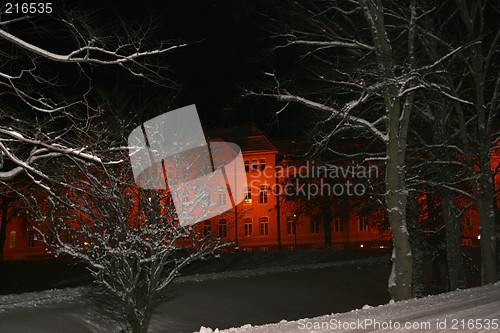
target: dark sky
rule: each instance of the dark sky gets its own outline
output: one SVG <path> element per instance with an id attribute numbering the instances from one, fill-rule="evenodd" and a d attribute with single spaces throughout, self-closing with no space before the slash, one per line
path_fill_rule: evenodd
<path id="1" fill-rule="evenodd" d="M 234 124 L 254 123 L 264 130 L 273 122 L 273 110 L 279 109 L 272 101 L 261 99 L 241 99 L 242 92 L 241 87 L 257 86 L 262 78 L 269 59 L 264 59 L 266 44 L 266 33 L 260 23 L 257 7 L 267 2 L 259 0 L 228 0 L 108 1 L 88 0 L 79 2 L 66 0 L 52 2 L 55 16 L 62 15 L 67 11 L 77 11 L 78 15 L 86 15 L 92 27 L 107 26 L 111 31 L 123 24 L 132 31 L 153 22 L 154 32 L 149 39 L 158 45 L 158 41 L 172 41 L 189 43 L 189 45 L 170 55 L 164 60 L 166 65 L 171 66 L 174 79 L 182 86 L 172 107 L 180 107 L 196 103 L 203 125 L 207 127 L 220 127 L 220 113 L 227 104 L 233 104 L 235 111 Z M 154 98 L 161 99 L 165 92 L 160 89 L 134 79 L 115 67 L 102 66 L 92 70 L 93 84 L 104 90 L 111 91 L 117 87 L 128 94 L 137 95 L 139 101 Z M 56 24 L 42 17 L 36 17 L 33 27 L 44 40 L 34 41 L 56 52 L 67 53 L 75 48 L 68 43 L 72 37 L 52 28 Z M 156 115 L 160 114 L 169 110 L 157 110 Z M 46 31 L 38 29 L 45 24 Z"/>
<path id="2" fill-rule="evenodd" d="M 180 102 L 186 104 L 195 103 L 204 121 L 216 126 L 217 112 L 223 108 L 227 103 L 234 103 L 242 93 L 237 87 L 256 80 L 261 70 L 259 61 L 256 57 L 255 46 L 258 42 L 259 33 L 256 21 L 252 19 L 253 11 L 249 1 L 225 1 L 221 0 L 185 1 L 171 1 L 143 2 L 141 8 L 137 9 L 137 2 L 115 6 L 115 10 L 122 16 L 132 20 L 140 16 L 147 17 L 151 12 L 157 21 L 159 38 L 172 38 L 188 42 L 189 46 L 176 53 L 171 59 L 175 75 L 184 87 L 180 95 Z"/>

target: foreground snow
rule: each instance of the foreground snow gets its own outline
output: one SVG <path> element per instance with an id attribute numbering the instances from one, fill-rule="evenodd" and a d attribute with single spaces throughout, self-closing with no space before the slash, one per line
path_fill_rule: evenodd
<path id="1" fill-rule="evenodd" d="M 500 332 L 500 282 L 493 285 L 459 291 L 396 303 L 392 302 L 376 307 L 365 305 L 362 309 L 344 313 L 327 315 L 308 319 L 301 319 L 297 321 L 282 321 L 278 323 L 258 326 L 245 325 L 241 327 L 222 330 L 201 327 L 199 333 L 225 332 L 230 333 L 271 333 L 284 332 L 288 333 L 319 332 L 348 332 L 352 331 L 373 332 L 389 332 L 393 331 L 416 332 L 446 332 L 450 331 L 489 332 Z"/>
<path id="2" fill-rule="evenodd" d="M 276 324 L 245 326 L 219 331 L 238 333 L 302 332 L 391 331 L 408 323 L 415 325 L 413 330 L 402 331 L 438 332 L 449 331 L 500 332 L 500 284 L 493 285 L 414 300 L 374 307 L 362 304 L 385 304 L 388 300 L 385 289 L 387 284 L 386 277 L 390 268 L 385 257 L 333 263 L 282 267 L 269 267 L 251 270 L 187 276 L 178 280 L 171 292 L 169 302 L 161 305 L 151 322 L 150 332 L 159 333 L 193 332 L 198 329 L 202 333 L 216 332 L 216 329 L 198 328 L 202 325 L 225 328 L 251 322 L 255 324 L 278 321 L 282 318 L 293 319 L 307 317 L 316 318 L 293 321 L 282 321 Z M 80 287 L 13 295 L 0 296 L 0 332 L 19 333 L 31 332 L 42 333 L 62 332 L 85 333 L 120 332 L 120 326 L 99 314 L 99 310 L 87 299 L 87 287 Z M 329 312 L 338 313 L 320 317 L 314 316 Z M 345 312 L 354 308 L 364 309 Z"/>

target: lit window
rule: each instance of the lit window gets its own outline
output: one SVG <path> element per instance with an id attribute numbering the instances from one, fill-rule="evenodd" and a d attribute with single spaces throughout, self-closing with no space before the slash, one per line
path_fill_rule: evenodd
<path id="1" fill-rule="evenodd" d="M 296 226 L 296 224 L 294 220 L 293 216 L 289 216 L 288 218 L 287 216 L 287 234 L 295 234 Z"/>
<path id="2" fill-rule="evenodd" d="M 207 236 L 211 235 L 211 221 L 208 220 L 203 223 L 203 233 L 206 237 Z"/>
<path id="3" fill-rule="evenodd" d="M 334 220 L 334 232 L 343 232 L 344 230 L 344 222 L 342 217 L 336 217 Z"/>
<path id="4" fill-rule="evenodd" d="M 269 221 L 268 217 L 262 217 L 259 219 L 260 235 L 268 235 L 269 233 Z"/>
<path id="5" fill-rule="evenodd" d="M 227 235 L 227 226 L 226 219 L 220 219 L 218 224 L 219 230 L 219 237 L 226 237 Z"/>
<path id="6" fill-rule="evenodd" d="M 35 236 L 35 232 L 33 230 L 29 230 L 27 234 L 28 246 L 29 247 L 34 247 L 35 245 L 36 238 Z"/>
<path id="7" fill-rule="evenodd" d="M 251 236 L 252 234 L 252 218 L 245 218 L 244 221 L 244 235 L 247 236 Z"/>
<path id="8" fill-rule="evenodd" d="M 263 171 L 265 170 L 266 166 L 266 159 L 260 159 L 260 170 Z"/>
<path id="9" fill-rule="evenodd" d="M 316 220 L 311 220 L 310 223 L 310 232 L 313 234 L 318 234 L 320 231 L 320 226 L 318 221 Z"/>
<path id="10" fill-rule="evenodd" d="M 268 203 L 268 187 L 266 186 L 261 186 L 259 190 L 259 203 L 263 204 Z"/>
<path id="11" fill-rule="evenodd" d="M 368 231 L 369 229 L 368 218 L 364 216 L 360 216 L 359 218 L 358 216 L 359 226 L 359 230 L 362 231 Z"/>
<path id="12" fill-rule="evenodd" d="M 11 231 L 9 235 L 9 248 L 11 248 L 11 249 L 16 247 L 16 231 Z"/>
<path id="13" fill-rule="evenodd" d="M 251 204 L 252 202 L 252 198 L 251 189 L 248 187 L 246 187 L 244 191 L 244 204 Z"/>
<path id="14" fill-rule="evenodd" d="M 248 172 L 249 172 L 249 160 L 245 160 L 244 163 L 245 167 L 245 171 Z"/>

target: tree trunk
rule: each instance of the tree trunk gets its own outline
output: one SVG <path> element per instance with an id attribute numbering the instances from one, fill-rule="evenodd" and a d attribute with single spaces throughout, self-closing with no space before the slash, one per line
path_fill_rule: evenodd
<path id="1" fill-rule="evenodd" d="M 466 281 L 463 257 L 463 252 L 461 244 L 461 224 L 458 218 L 456 207 L 457 202 L 456 195 L 445 189 L 441 189 L 442 212 L 445 228 L 446 255 L 449 286 L 449 290 L 453 290 L 466 287 Z"/>
<path id="2" fill-rule="evenodd" d="M 323 200 L 323 205 L 322 210 L 324 229 L 324 249 L 331 249 L 332 247 L 332 217 L 330 205 L 330 201 L 329 197 L 325 196 Z"/>
<path id="3" fill-rule="evenodd" d="M 479 212 L 481 228 L 482 284 L 493 283 L 497 281 L 496 272 L 496 249 L 495 226 L 495 213 L 493 201 L 495 197 L 495 191 L 491 169 L 491 158 L 490 151 L 492 142 L 490 137 L 495 127 L 493 121 L 497 109 L 491 109 L 489 115 L 485 96 L 488 80 L 488 69 L 491 63 L 490 53 L 485 57 L 482 44 L 471 46 L 467 60 L 474 83 L 475 101 L 474 106 L 477 113 L 477 131 L 479 166 L 479 179 L 473 184 Z M 484 11 L 486 7 L 484 4 L 469 7 L 469 3 L 464 0 L 456 0 L 457 6 L 464 25 L 467 31 L 467 38 L 468 42 L 479 41 L 484 42 L 485 33 L 484 28 L 489 26 L 484 24 L 486 16 Z M 472 175 L 476 171 L 473 166 L 469 146 L 468 162 Z M 493 52 L 497 47 L 498 40 L 496 38 L 488 52 Z M 491 100 L 496 100 L 498 92 L 494 91 Z M 491 70 L 494 77 L 498 74 Z"/>
<path id="4" fill-rule="evenodd" d="M 397 147 L 391 147 L 394 145 L 389 144 L 386 177 L 386 201 L 388 212 L 389 222 L 392 235 L 393 245 L 392 272 L 389 281 L 389 292 L 393 300 L 397 301 L 411 298 L 412 283 L 412 255 L 406 223 L 406 206 L 407 194 L 404 187 L 404 180 L 401 179 L 402 167 L 398 162 L 398 152 Z"/>
<path id="5" fill-rule="evenodd" d="M 381 75 L 388 81 L 383 90 L 384 103 L 386 110 L 386 122 L 387 136 L 386 143 L 385 197 L 393 243 L 392 270 L 389 280 L 389 292 L 393 300 L 397 301 L 411 298 L 412 264 L 412 255 L 406 221 L 406 208 L 407 194 L 405 175 L 405 160 L 409 119 L 413 104 L 414 92 L 407 93 L 404 104 L 400 96 L 394 69 L 395 68 L 390 40 L 387 34 L 385 26 L 383 5 L 381 0 L 375 2 L 364 0 L 358 0 L 367 22 L 370 27 L 373 40 L 375 54 Z M 414 66 L 414 38 L 416 14 L 415 9 L 416 1 L 410 1 L 411 15 L 408 38 L 408 49 L 410 66 Z M 410 82 L 410 87 L 414 84 Z"/>
<path id="6" fill-rule="evenodd" d="M 412 297 L 416 298 L 424 296 L 425 286 L 425 280 L 423 266 L 423 255 L 421 234 L 420 233 L 418 204 L 416 199 L 412 194 L 408 198 L 407 217 L 408 229 L 410 237 L 410 245 L 413 256 L 412 277 Z"/>
<path id="7" fill-rule="evenodd" d="M 483 187 L 481 191 L 478 193 L 477 200 L 479 213 L 481 224 L 480 236 L 481 238 L 480 242 L 482 263 L 482 284 L 488 284 L 493 283 L 497 281 L 496 262 L 496 239 L 495 226 L 494 203 L 493 201 L 495 196 L 494 193 L 493 183 L 491 179 L 491 174 L 482 173 L 480 177 L 484 181 L 480 182 Z"/>
<path id="8" fill-rule="evenodd" d="M 7 236 L 8 213 L 9 198 L 5 195 L 1 195 L 2 205 L 2 212 L 0 231 L 0 260 L 4 260 L 3 259 L 4 248 Z"/>

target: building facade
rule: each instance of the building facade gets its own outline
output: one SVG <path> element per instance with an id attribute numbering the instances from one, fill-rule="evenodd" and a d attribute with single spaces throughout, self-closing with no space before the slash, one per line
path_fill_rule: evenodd
<path id="1" fill-rule="evenodd" d="M 248 185 L 244 192 L 243 201 L 230 210 L 216 217 L 200 222 L 196 227 L 198 232 L 222 238 L 233 244 L 227 251 L 244 251 L 248 252 L 277 250 L 316 249 L 326 247 L 339 248 L 383 248 L 391 246 L 390 233 L 379 228 L 380 216 L 384 214 L 379 209 L 365 210 L 365 202 L 352 200 L 338 202 L 334 194 L 309 196 L 309 194 L 298 196 L 293 194 L 301 184 L 295 182 L 305 161 L 290 160 L 261 132 L 255 126 L 242 127 L 208 132 L 209 140 L 220 140 L 236 143 L 242 150 Z M 30 222 L 30 215 L 14 209 L 9 212 L 3 256 L 5 260 L 50 258 L 46 251 L 46 245 L 36 240 L 36 233 Z M 476 211 L 472 209 L 463 217 L 463 246 L 478 246 L 479 220 Z M 224 205 L 229 199 L 227 193 L 220 192 L 215 198 L 209 198 L 212 203 Z M 305 181 L 318 186 L 318 179 Z M 500 181 L 496 176 L 496 182 Z"/>

